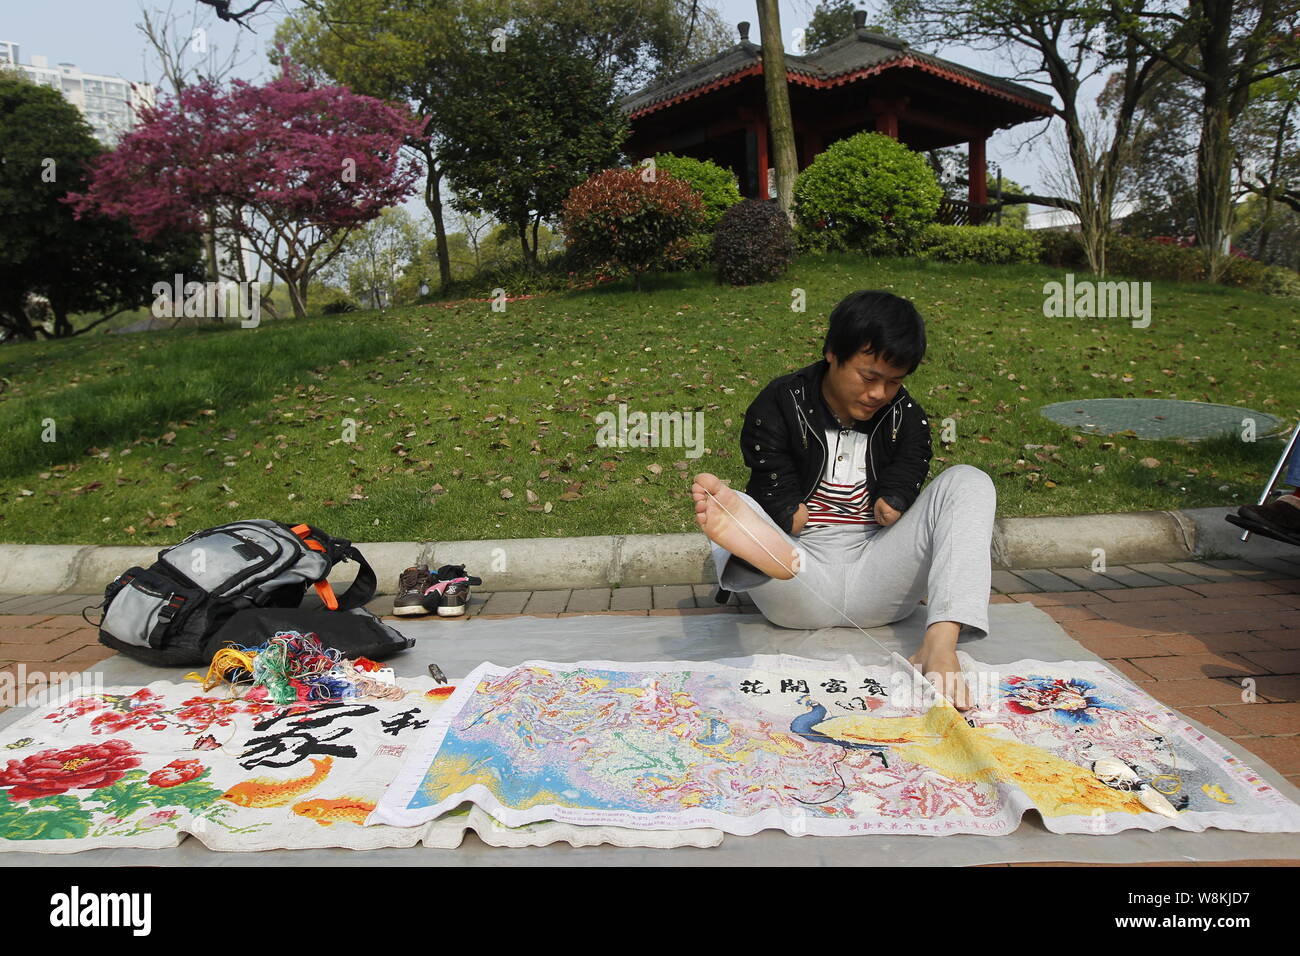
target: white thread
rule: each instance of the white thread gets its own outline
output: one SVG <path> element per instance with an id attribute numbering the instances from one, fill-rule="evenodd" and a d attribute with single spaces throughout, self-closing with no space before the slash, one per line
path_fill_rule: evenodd
<path id="1" fill-rule="evenodd" d="M 883 651 L 903 662 L 916 677 L 926 680 L 919 670 L 906 658 L 896 652 L 888 649 L 855 622 L 842 610 L 834 606 L 804 582 L 800 580 L 802 586 L 825 604 L 844 618 Z M 706 489 L 702 489 L 735 521 L 736 525 L 746 532 L 765 552 L 785 570 L 789 571 L 795 580 L 799 580 L 798 574 L 785 564 L 775 555 L 719 500 Z M 953 706 L 937 685 L 929 682 L 942 703 Z"/>

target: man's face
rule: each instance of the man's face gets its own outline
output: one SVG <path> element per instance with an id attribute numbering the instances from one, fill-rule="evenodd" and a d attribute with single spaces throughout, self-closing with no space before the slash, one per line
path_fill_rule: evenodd
<path id="1" fill-rule="evenodd" d="M 827 389 L 856 420 L 868 420 L 883 406 L 894 398 L 908 372 L 906 368 L 890 365 L 873 353 L 860 351 L 847 362 L 841 364 L 834 354 L 828 351 L 825 356 L 830 365 L 826 378 Z"/>

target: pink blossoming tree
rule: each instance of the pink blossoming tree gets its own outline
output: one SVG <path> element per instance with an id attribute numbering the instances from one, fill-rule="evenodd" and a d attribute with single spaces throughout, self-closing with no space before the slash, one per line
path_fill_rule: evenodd
<path id="1" fill-rule="evenodd" d="M 338 253 L 348 234 L 412 195 L 423 169 L 401 146 L 420 142 L 425 124 L 406 109 L 338 86 L 319 86 L 287 64 L 280 78 L 259 87 L 235 79 L 228 90 L 210 82 L 196 83 L 157 108 L 142 111 L 141 124 L 93 167 L 86 192 L 68 194 L 77 215 L 92 212 L 128 219 L 140 237 L 147 240 L 171 231 L 203 232 L 206 217 L 221 231 L 241 238 L 286 285 L 295 316 L 305 316 L 308 283 Z"/>

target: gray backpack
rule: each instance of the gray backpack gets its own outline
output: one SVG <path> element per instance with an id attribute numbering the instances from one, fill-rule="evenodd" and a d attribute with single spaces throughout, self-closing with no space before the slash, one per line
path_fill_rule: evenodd
<path id="1" fill-rule="evenodd" d="M 165 666 L 207 665 L 204 644 L 235 612 L 252 607 L 297 608 L 302 602 L 308 585 L 314 585 L 328 609 L 344 611 L 359 608 L 374 597 L 377 580 L 369 564 L 349 540 L 334 538 L 308 525 L 289 525 L 269 520 L 256 519 L 235 522 L 191 534 L 180 543 L 162 550 L 150 568 L 131 567 L 106 587 L 100 624 L 100 642 L 123 654 L 146 663 Z M 335 596 L 326 578 L 336 563 L 352 559 L 360 565 L 356 579 L 342 595 Z"/>

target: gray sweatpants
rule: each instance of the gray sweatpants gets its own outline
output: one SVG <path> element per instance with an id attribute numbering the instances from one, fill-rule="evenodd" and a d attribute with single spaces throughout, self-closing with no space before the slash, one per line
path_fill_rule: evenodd
<path id="1" fill-rule="evenodd" d="M 793 537 L 785 535 L 753 498 L 739 491 L 740 499 L 801 553 L 798 572 L 793 579 L 773 579 L 714 543 L 713 556 L 720 588 L 747 592 L 767 620 L 782 627 L 812 629 L 833 626 L 879 626 L 910 616 L 923 596 L 927 598 L 926 627 L 938 621 L 956 621 L 970 636 L 987 637 L 991 565 L 991 542 L 996 506 L 996 492 L 990 476 L 974 466 L 958 463 L 945 469 L 923 488 L 913 505 L 889 527 L 815 525 Z"/>

